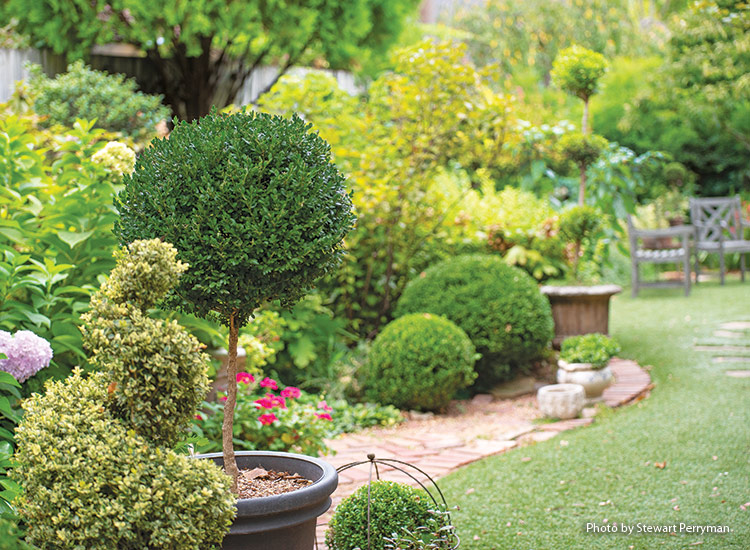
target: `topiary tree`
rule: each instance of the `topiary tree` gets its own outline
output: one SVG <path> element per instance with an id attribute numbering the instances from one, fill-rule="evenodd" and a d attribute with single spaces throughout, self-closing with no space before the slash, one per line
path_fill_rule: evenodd
<path id="1" fill-rule="evenodd" d="M 351 199 L 344 189 L 344 176 L 332 165 L 329 146 L 297 116 L 290 119 L 255 113 L 220 114 L 215 112 L 197 122 L 178 124 L 168 140 L 155 141 L 138 159 L 134 173 L 125 179 L 125 187 L 115 201 L 121 217 L 114 228 L 123 244 L 138 239 L 160 238 L 176 245 L 179 258 L 191 266 L 164 303 L 199 316 L 214 315 L 229 328 L 227 376 L 229 381 L 223 428 L 224 465 L 228 474 L 235 478 L 238 474 L 232 444 L 232 424 L 236 400 L 237 348 L 238 332 L 263 302 L 278 299 L 284 306 L 295 303 L 317 279 L 337 266 L 343 253 L 342 240 L 354 223 Z"/>
<path id="2" fill-rule="evenodd" d="M 590 206 L 575 206 L 565 211 L 560 215 L 559 230 L 561 237 L 567 242 L 573 244 L 572 263 L 574 280 L 579 281 L 579 268 L 581 255 L 584 244 L 592 240 L 598 231 L 602 226 L 602 213 L 595 208 Z"/>
<path id="3" fill-rule="evenodd" d="M 582 133 L 574 132 L 565 135 L 558 141 L 558 148 L 563 157 L 573 162 L 579 170 L 580 177 L 578 199 L 578 204 L 582 206 L 585 204 L 585 190 L 587 179 L 587 168 L 596 161 L 607 146 L 608 143 L 606 139 L 597 135 L 587 135 Z"/>
<path id="4" fill-rule="evenodd" d="M 374 341 L 364 368 L 364 387 L 367 398 L 375 402 L 393 405 L 400 408 L 426 410 L 437 410 L 447 406 L 455 392 L 470 385 L 476 377 L 473 367 L 477 358 L 474 346 L 464 331 L 446 318 L 426 313 L 414 313 L 399 318 L 387 325 Z"/>
<path id="5" fill-rule="evenodd" d="M 375 481 L 359 488 L 355 493 L 341 501 L 330 521 L 326 536 L 326 544 L 330 550 L 353 550 L 357 549 L 384 550 L 390 547 L 385 539 L 394 535 L 404 534 L 404 529 L 411 531 L 428 525 L 433 515 L 430 510 L 437 507 L 425 492 L 406 485 L 390 481 Z"/>
<path id="6" fill-rule="evenodd" d="M 578 45 L 574 45 L 559 52 L 553 63 L 551 74 L 554 83 L 567 92 L 581 99 L 584 104 L 582 123 L 582 131 L 583 135 L 588 135 L 588 118 L 590 97 L 597 93 L 600 78 L 604 75 L 607 69 L 607 61 L 601 54 Z"/>
<path id="7" fill-rule="evenodd" d="M 396 316 L 417 312 L 427 312 L 446 317 L 463 329 L 482 355 L 475 367 L 478 374 L 477 385 L 487 387 L 507 378 L 540 356 L 551 341 L 553 334 L 553 322 L 549 302 L 540 292 L 534 279 L 520 269 L 508 265 L 497 255 L 466 255 L 457 257 L 432 266 L 408 284 L 396 307 Z"/>
<path id="8" fill-rule="evenodd" d="M 170 450 L 189 424 L 208 388 L 207 357 L 201 350 L 201 344 L 176 323 L 149 318 L 145 311 L 169 291 L 187 266 L 176 261 L 176 250 L 170 245 L 156 241 L 135 242 L 119 253 L 117 266 L 91 301 L 91 310 L 84 317 L 84 343 L 93 354 L 92 365 L 102 370 L 85 379 L 79 368 L 66 380 L 48 384 L 44 395 L 35 394 L 24 403 L 25 414 L 16 432 L 18 465 L 10 474 L 26 489 L 19 502 L 19 514 L 28 527 L 27 540 L 41 549 L 115 548 L 127 550 L 183 548 L 197 550 L 212 548 L 222 540 L 234 516 L 234 499 L 228 478 L 210 461 L 191 460 Z"/>

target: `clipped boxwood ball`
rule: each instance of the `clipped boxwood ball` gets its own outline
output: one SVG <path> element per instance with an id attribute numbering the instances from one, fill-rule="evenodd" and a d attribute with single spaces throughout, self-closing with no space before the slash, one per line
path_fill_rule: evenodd
<path id="1" fill-rule="evenodd" d="M 554 327 L 549 301 L 539 290 L 533 278 L 521 270 L 506 264 L 498 255 L 466 255 L 457 257 L 432 266 L 407 285 L 397 305 L 396 316 L 404 315 L 415 312 L 428 312 L 447 317 L 464 330 L 482 355 L 475 367 L 478 374 L 477 386 L 486 387 L 507 379 L 539 357 L 552 340 Z"/>
<path id="2" fill-rule="evenodd" d="M 455 392 L 470 385 L 476 377 L 473 366 L 476 360 L 475 347 L 464 331 L 446 318 L 426 313 L 415 313 L 400 318 L 388 324 L 374 341 L 364 369 L 365 374 L 363 384 L 367 398 L 378 403 L 390 404 L 403 409 L 436 410 L 447 406 Z"/>
<path id="3" fill-rule="evenodd" d="M 241 327 L 263 301 L 278 299 L 286 305 L 296 302 L 321 276 L 334 269 L 341 259 L 343 238 L 354 225 L 351 200 L 344 187 L 345 178 L 331 162 L 330 146 L 296 115 L 290 119 L 253 112 L 222 114 L 215 111 L 198 121 L 178 123 L 168 139 L 156 140 L 139 156 L 133 173 L 124 180 L 125 187 L 114 202 L 121 216 L 114 229 L 123 245 L 138 239 L 160 239 L 174 244 L 179 259 L 190 266 L 169 298 L 166 305 L 203 316 L 216 311 L 225 325 L 233 315 Z"/>
<path id="4" fill-rule="evenodd" d="M 433 515 L 430 511 L 436 508 L 434 503 L 424 491 L 399 483 L 381 480 L 372 482 L 369 489 L 370 511 L 370 544 L 368 548 L 368 485 L 362 486 L 352 495 L 342 500 L 336 509 L 329 523 L 329 527 L 326 533 L 326 544 L 330 550 L 352 550 L 357 549 L 384 550 L 388 547 L 384 537 L 392 538 L 393 534 L 404 534 L 404 528 L 412 532 L 419 527 L 427 526 Z"/>

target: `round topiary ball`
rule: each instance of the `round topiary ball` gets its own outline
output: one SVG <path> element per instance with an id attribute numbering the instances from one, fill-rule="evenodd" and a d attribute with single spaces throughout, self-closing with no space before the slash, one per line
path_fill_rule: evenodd
<path id="1" fill-rule="evenodd" d="M 437 507 L 425 492 L 406 485 L 390 481 L 374 481 L 369 486 L 370 516 L 370 543 L 368 547 L 368 485 L 362 486 L 352 495 L 342 500 L 336 509 L 329 523 L 329 527 L 326 533 L 326 544 L 330 550 L 352 550 L 357 549 L 386 550 L 386 537 L 390 538 L 395 534 L 404 534 L 404 528 L 413 531 L 419 527 L 427 526 L 433 518 L 431 511 Z"/>
<path id="2" fill-rule="evenodd" d="M 470 385 L 476 377 L 473 367 L 477 357 L 474 345 L 464 331 L 446 318 L 426 313 L 417 313 L 404 316 L 388 324 L 374 341 L 365 366 L 363 384 L 367 398 L 375 402 L 393 405 L 403 409 L 436 410 L 447 406 L 455 392 Z"/>
<path id="3" fill-rule="evenodd" d="M 214 111 L 198 121 L 178 123 L 168 139 L 153 141 L 137 160 L 134 172 L 124 179 L 125 188 L 114 201 L 121 217 L 114 227 L 123 245 L 138 239 L 159 239 L 172 243 L 178 251 L 178 259 L 190 265 L 176 289 L 167 298 L 167 305 L 201 316 L 216 312 L 228 327 L 231 319 L 242 327 L 261 303 L 278 298 L 284 305 L 294 303 L 322 276 L 337 266 L 343 253 L 343 239 L 354 223 L 351 200 L 344 187 L 345 178 L 331 162 L 330 146 L 296 115 L 290 119 L 253 112 L 225 114 Z"/>
<path id="4" fill-rule="evenodd" d="M 486 387 L 506 379 L 541 355 L 552 339 L 554 326 L 549 301 L 541 293 L 533 278 L 521 270 L 506 264 L 499 256 L 485 255 L 464 255 L 442 262 L 431 267 L 407 285 L 397 305 L 396 316 L 417 312 L 428 312 L 448 318 L 464 330 L 482 355 L 475 368 L 478 374 L 477 385 Z"/>

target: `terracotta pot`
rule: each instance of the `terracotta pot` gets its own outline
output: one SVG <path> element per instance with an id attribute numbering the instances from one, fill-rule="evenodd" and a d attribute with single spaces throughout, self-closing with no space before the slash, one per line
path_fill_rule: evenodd
<path id="1" fill-rule="evenodd" d="M 601 400 L 603 391 L 614 381 L 614 377 L 608 365 L 600 369 L 594 369 L 590 363 L 568 363 L 562 359 L 558 361 L 557 381 L 561 384 L 579 384 L 584 387 L 585 396 L 589 402 Z"/>

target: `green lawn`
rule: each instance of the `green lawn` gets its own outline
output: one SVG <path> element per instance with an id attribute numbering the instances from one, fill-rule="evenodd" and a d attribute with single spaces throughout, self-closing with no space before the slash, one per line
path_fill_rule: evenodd
<path id="1" fill-rule="evenodd" d="M 562 434 L 547 442 L 480 461 L 445 478 L 441 483 L 450 504 L 460 506 L 454 517 L 464 549 L 545 550 L 592 548 L 642 549 L 663 548 L 750 548 L 750 505 L 743 511 L 740 507 L 750 501 L 750 379 L 728 378 L 723 372 L 730 369 L 750 369 L 750 356 L 746 364 L 712 363 L 712 353 L 693 351 L 693 343 L 716 342 L 713 332 L 721 322 L 750 319 L 750 285 L 730 280 L 726 286 L 702 284 L 686 299 L 678 291 L 649 289 L 636 300 L 622 294 L 612 304 L 611 331 L 622 343 L 624 357 L 636 359 L 641 365 L 652 365 L 651 374 L 656 386 L 647 400 L 600 416 L 592 426 Z M 586 534 L 586 523 L 606 524 L 622 523 L 638 529 L 637 525 L 722 525 L 733 530 L 728 534 Z M 750 345 L 750 330 L 740 342 Z M 662 470 L 655 463 L 667 462 Z"/>

